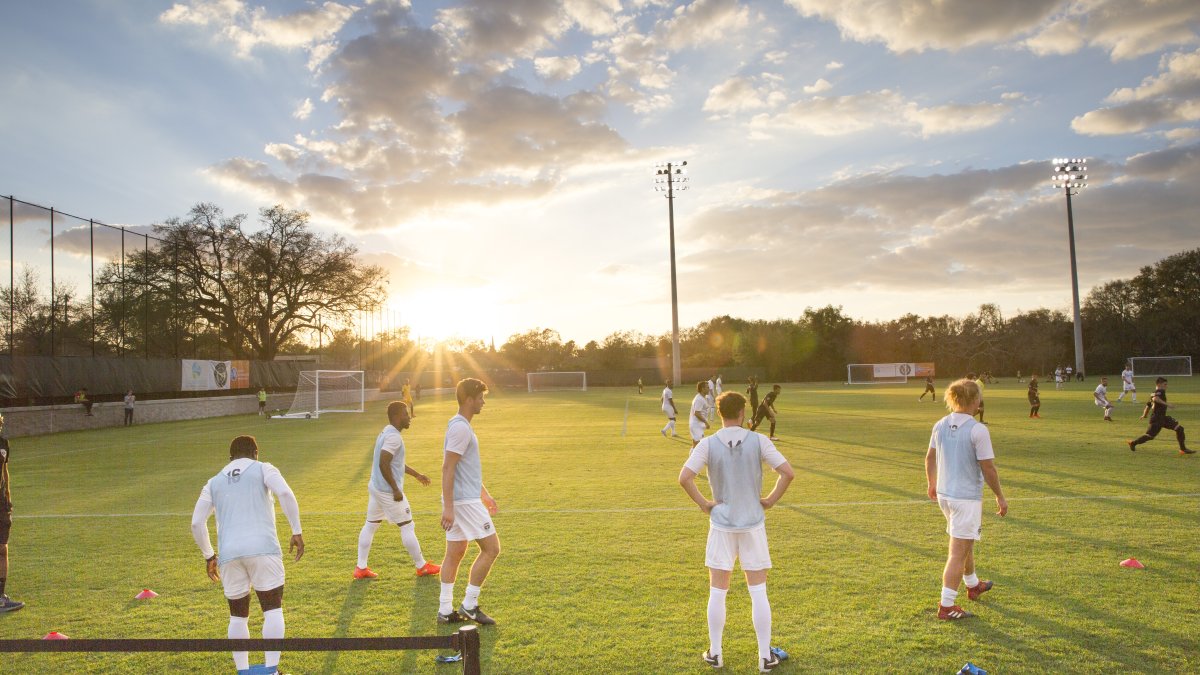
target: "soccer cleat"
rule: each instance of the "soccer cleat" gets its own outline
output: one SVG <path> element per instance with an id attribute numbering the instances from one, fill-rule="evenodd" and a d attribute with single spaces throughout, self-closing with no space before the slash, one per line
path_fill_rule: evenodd
<path id="1" fill-rule="evenodd" d="M 353 579 L 373 579 L 378 577 L 378 574 L 372 571 L 367 567 L 360 568 L 356 567 L 353 573 Z"/>
<path id="2" fill-rule="evenodd" d="M 667 436 L 667 432 L 666 429 L 659 430 L 661 431 L 659 432 L 665 437 Z"/>
<path id="3" fill-rule="evenodd" d="M 1110 417 L 1104 417 L 1105 421 L 1112 422 L 1113 422 L 1113 419 Z"/>
<path id="4" fill-rule="evenodd" d="M 467 619 L 456 610 L 451 610 L 450 614 L 443 614 L 439 611 L 437 615 L 437 623 L 441 624 L 460 623 L 465 622 Z"/>
<path id="5" fill-rule="evenodd" d="M 416 576 L 420 577 L 425 576 L 432 576 L 440 574 L 440 566 L 434 563 L 426 562 L 424 566 L 416 569 Z"/>
<path id="6" fill-rule="evenodd" d="M 469 610 L 464 606 L 460 606 L 460 613 L 469 619 L 481 625 L 495 625 L 496 621 L 489 616 L 485 614 L 479 606 Z"/>
<path id="7" fill-rule="evenodd" d="M 1130 451 L 1136 451 L 1136 445 L 1133 440 L 1128 440 L 1130 441 L 1127 441 L 1128 448 L 1129 446 Z"/>
<path id="8" fill-rule="evenodd" d="M 760 672 L 770 672 L 781 664 L 781 660 L 773 651 L 768 658 L 758 658 Z"/>
<path id="9" fill-rule="evenodd" d="M 1194 450 L 1189 449 L 1185 447 L 1180 449 L 1180 454 L 1183 455 L 1187 455 L 1194 454 L 1197 452 Z"/>
<path id="10" fill-rule="evenodd" d="M 23 602 L 19 602 L 11 599 L 6 595 L 0 595 L 0 612 L 10 612 L 19 610 L 25 606 Z"/>
<path id="11" fill-rule="evenodd" d="M 772 441 L 776 441 L 780 440 L 779 437 L 772 436 L 768 438 Z"/>
<path id="12" fill-rule="evenodd" d="M 956 620 L 974 617 L 974 614 L 963 609 L 957 605 L 946 607 L 939 604 L 938 609 L 938 620 Z"/>
<path id="13" fill-rule="evenodd" d="M 967 588 L 969 600 L 977 600 L 981 595 L 990 590 L 993 586 L 993 582 L 989 580 L 981 580 L 976 586 Z"/>
<path id="14" fill-rule="evenodd" d="M 770 646 L 770 653 L 776 656 L 781 661 L 789 659 L 789 654 L 781 648 L 774 646 Z"/>
<path id="15" fill-rule="evenodd" d="M 723 667 L 723 656 L 719 653 L 714 656 L 710 655 L 709 650 L 706 650 L 702 655 L 702 660 L 715 669 Z"/>

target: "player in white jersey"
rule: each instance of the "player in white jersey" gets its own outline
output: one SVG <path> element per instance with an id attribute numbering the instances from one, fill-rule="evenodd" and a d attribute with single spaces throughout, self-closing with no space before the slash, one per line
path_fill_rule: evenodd
<path id="1" fill-rule="evenodd" d="M 426 561 L 416 534 L 410 504 L 403 492 L 403 476 L 409 474 L 423 485 L 430 485 L 430 479 L 406 464 L 406 451 L 401 432 L 411 426 L 411 405 L 404 401 L 392 401 L 387 408 L 388 423 L 378 435 L 374 448 L 371 475 L 368 486 L 368 500 L 366 520 L 359 536 L 357 564 L 353 574 L 353 579 L 372 579 L 379 576 L 367 566 L 373 538 L 383 519 L 398 526 L 403 544 L 416 566 L 416 576 L 433 576 L 440 572 L 440 566 Z"/>
<path id="2" fill-rule="evenodd" d="M 471 420 L 484 408 L 487 386 L 479 379 L 467 378 L 459 382 L 456 389 L 458 412 L 448 423 L 445 439 L 442 473 L 442 525 L 446 533 L 446 552 L 441 568 L 441 587 L 437 619 L 439 623 L 461 622 L 469 619 L 481 625 L 495 625 L 495 621 L 481 610 L 478 603 L 481 587 L 500 552 L 500 542 L 490 516 L 498 513 L 498 506 L 483 484 L 478 439 L 471 428 Z M 479 554 L 470 568 L 469 582 L 459 609 L 453 608 L 453 592 L 458 569 L 471 540 L 479 546 Z"/>
<path id="3" fill-rule="evenodd" d="M 705 393 L 706 401 L 706 418 L 708 421 L 712 421 L 715 413 L 715 378 L 709 378 L 707 382 L 707 388 Z"/>
<path id="4" fill-rule="evenodd" d="M 677 409 L 673 400 L 672 381 L 667 380 L 661 396 L 662 406 L 662 410 L 667 417 L 668 421 L 661 431 L 663 436 L 667 436 L 669 430 L 672 437 L 678 436 L 675 432 L 675 426 L 677 414 Z"/>
<path id="5" fill-rule="evenodd" d="M 719 372 L 716 376 L 714 383 L 715 385 L 714 396 L 719 398 L 723 391 L 723 387 L 722 378 Z"/>
<path id="6" fill-rule="evenodd" d="M 294 561 L 300 561 L 304 551 L 298 503 L 294 494 L 278 470 L 270 464 L 258 461 L 258 446 L 253 436 L 237 436 L 230 445 L 230 462 L 215 476 L 206 483 L 195 506 L 191 522 L 192 535 L 206 560 L 206 570 L 210 579 L 222 582 L 230 613 L 227 636 L 231 639 L 249 639 L 248 622 L 251 590 L 256 591 L 263 614 L 262 638 L 267 639 L 284 638 L 285 630 L 282 603 L 284 587 L 284 570 L 281 550 L 275 525 L 274 495 L 288 520 L 292 533 L 288 553 L 295 551 Z M 256 667 L 256 673 L 276 673 L 281 653 L 268 651 L 265 655 L 265 667 Z M 219 554 L 213 550 L 206 522 L 216 512 Z M 238 673 L 250 671 L 248 652 L 232 652 Z"/>
<path id="7" fill-rule="evenodd" d="M 744 572 L 752 605 L 752 620 L 758 644 L 758 665 L 761 672 L 772 671 L 787 654 L 771 644 L 771 611 L 766 589 L 767 571 L 772 567 L 765 528 L 765 509 L 769 509 L 783 496 L 794 477 L 794 472 L 787 461 L 766 436 L 744 429 L 746 398 L 737 392 L 727 392 L 717 399 L 723 427 L 694 447 L 679 476 L 679 484 L 710 519 L 705 565 L 710 571 L 710 592 L 708 606 L 709 649 L 701 655 L 704 661 L 715 668 L 723 666 L 722 638 L 726 615 L 725 604 L 735 560 L 739 561 Z M 779 474 L 774 487 L 766 498 L 761 497 L 764 462 Z M 705 498 L 695 484 L 695 478 L 706 466 L 713 495 L 711 500 Z"/>
<path id="8" fill-rule="evenodd" d="M 704 432 L 709 428 L 708 415 L 708 383 L 700 380 L 697 384 L 697 394 L 693 399 L 689 415 L 689 431 L 693 449 L 704 436 Z"/>
<path id="9" fill-rule="evenodd" d="M 982 521 L 982 488 L 985 481 L 994 493 L 1000 517 L 1006 515 L 1008 506 L 1002 491 L 994 462 L 994 453 L 989 432 L 983 424 L 975 421 L 974 414 L 982 399 L 977 383 L 965 378 L 952 383 L 945 391 L 944 400 L 951 413 L 934 425 L 925 461 L 928 497 L 939 505 L 947 522 L 946 531 L 950 538 L 948 556 L 943 572 L 942 588 L 937 617 L 941 620 L 957 620 L 975 616 L 958 605 L 956 601 L 960 582 L 966 585 L 969 599 L 975 600 L 992 588 L 993 582 L 978 580 L 973 553 L 974 542 L 980 538 Z"/>
<path id="10" fill-rule="evenodd" d="M 1103 408 L 1103 418 L 1107 421 L 1112 422 L 1111 413 L 1114 406 L 1107 400 L 1107 391 L 1108 377 L 1102 377 L 1100 383 L 1094 391 L 1094 404 Z"/>
<path id="11" fill-rule="evenodd" d="M 1122 401 L 1126 393 L 1132 393 L 1132 401 L 1136 403 L 1136 388 L 1134 382 L 1134 372 L 1131 363 L 1127 363 L 1124 370 L 1121 372 L 1122 384 L 1122 392 L 1118 398 L 1118 402 Z"/>

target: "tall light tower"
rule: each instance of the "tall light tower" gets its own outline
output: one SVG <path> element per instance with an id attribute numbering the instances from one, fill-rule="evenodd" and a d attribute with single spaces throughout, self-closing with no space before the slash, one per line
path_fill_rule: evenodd
<path id="1" fill-rule="evenodd" d="M 1066 197 L 1072 290 L 1073 294 L 1075 363 L 1075 372 L 1081 374 L 1085 372 L 1079 292 L 1071 196 L 1077 194 L 1080 189 L 1087 187 L 1086 158 L 1055 158 L 1054 163 L 1054 173 L 1052 177 L 1054 187 L 1062 189 Z"/>
<path id="2" fill-rule="evenodd" d="M 688 164 L 685 160 L 681 162 L 670 162 L 656 165 L 655 190 L 663 193 L 668 202 L 670 249 L 672 320 L 672 385 L 678 387 L 681 383 L 681 365 L 679 339 L 679 331 L 676 266 L 673 209 L 674 192 L 688 190 L 688 180 L 683 168 Z"/>

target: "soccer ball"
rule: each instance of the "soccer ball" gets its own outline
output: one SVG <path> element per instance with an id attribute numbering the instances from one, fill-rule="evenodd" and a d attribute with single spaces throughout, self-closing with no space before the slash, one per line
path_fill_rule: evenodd
<path id="1" fill-rule="evenodd" d="M 305 416 L 306 419 L 310 419 L 312 418 L 312 414 L 310 413 L 306 413 Z"/>

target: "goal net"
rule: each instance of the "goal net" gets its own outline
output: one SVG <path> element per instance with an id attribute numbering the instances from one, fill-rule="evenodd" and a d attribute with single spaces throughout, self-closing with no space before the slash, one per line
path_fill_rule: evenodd
<path id="1" fill-rule="evenodd" d="M 933 376 L 935 371 L 934 363 L 876 363 L 872 364 L 848 364 L 846 384 L 871 384 L 906 383 L 909 377 L 920 377 Z"/>
<path id="2" fill-rule="evenodd" d="M 533 372 L 527 373 L 527 384 L 529 392 L 555 391 L 587 391 L 587 379 L 586 372 Z"/>
<path id="3" fill-rule="evenodd" d="M 365 398 L 364 371 L 354 371 L 315 370 L 316 371 L 300 371 L 296 392 L 292 404 L 287 413 L 275 416 L 282 418 L 316 418 L 325 413 L 346 412 L 363 412 Z"/>
<path id="4" fill-rule="evenodd" d="M 1160 357 L 1132 357 L 1127 360 L 1133 365 L 1134 377 L 1183 376 L 1192 376 L 1192 361 L 1190 356 L 1162 356 Z"/>

